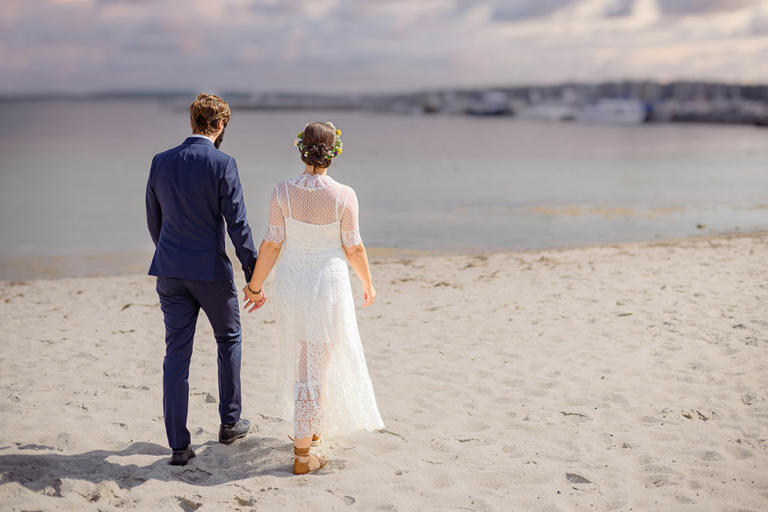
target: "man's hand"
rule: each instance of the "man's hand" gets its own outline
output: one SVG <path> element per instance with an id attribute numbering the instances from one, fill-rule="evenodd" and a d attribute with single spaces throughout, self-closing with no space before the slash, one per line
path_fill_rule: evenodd
<path id="1" fill-rule="evenodd" d="M 244 297 L 244 303 L 245 301 L 244 309 L 249 311 L 248 313 L 252 312 L 262 307 L 266 302 L 267 298 L 262 289 L 258 294 L 251 293 L 247 284 L 243 289 Z"/>

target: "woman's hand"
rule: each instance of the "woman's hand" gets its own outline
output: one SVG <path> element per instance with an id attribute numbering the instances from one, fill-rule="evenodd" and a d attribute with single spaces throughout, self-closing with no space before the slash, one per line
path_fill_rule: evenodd
<path id="1" fill-rule="evenodd" d="M 363 289 L 364 293 L 364 301 L 363 306 L 366 307 L 372 305 L 375 299 L 376 295 L 376 291 L 372 283 L 368 285 L 364 285 Z"/>
<path id="2" fill-rule="evenodd" d="M 362 242 L 353 246 L 344 246 L 344 250 L 348 260 L 357 275 L 363 283 L 364 299 L 363 307 L 372 305 L 376 296 L 376 291 L 372 283 L 372 278 L 364 244 Z"/>
<path id="3" fill-rule="evenodd" d="M 247 312 L 250 313 L 257 309 L 261 308 L 266 302 L 267 298 L 263 291 L 263 287 L 257 294 L 252 293 L 250 289 L 248 284 L 243 288 L 244 298 L 244 303 L 245 301 L 244 309 L 252 308 Z"/>

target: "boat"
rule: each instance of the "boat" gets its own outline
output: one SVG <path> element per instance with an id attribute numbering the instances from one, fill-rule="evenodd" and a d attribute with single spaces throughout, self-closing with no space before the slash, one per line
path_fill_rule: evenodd
<path id="1" fill-rule="evenodd" d="M 627 99 L 601 99 L 596 104 L 583 107 L 576 114 L 576 121 L 581 123 L 598 124 L 625 125 L 638 125 L 644 123 L 648 117 L 648 113 L 645 105 L 641 100 Z"/>
<path id="2" fill-rule="evenodd" d="M 519 118 L 542 120 L 555 122 L 570 121 L 575 120 L 576 110 L 571 106 L 559 103 L 538 103 L 518 110 L 517 114 Z"/>
<path id="3" fill-rule="evenodd" d="M 467 114 L 479 116 L 495 116 L 512 115 L 513 113 L 510 107 L 507 95 L 502 91 L 487 91 L 482 94 L 479 100 L 472 103 L 467 110 Z"/>

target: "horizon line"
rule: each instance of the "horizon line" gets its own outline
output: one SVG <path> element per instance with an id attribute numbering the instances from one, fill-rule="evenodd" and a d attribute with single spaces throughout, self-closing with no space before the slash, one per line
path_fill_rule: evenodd
<path id="1" fill-rule="evenodd" d="M 206 88 L 222 95 L 249 96 L 272 95 L 292 95 L 326 97 L 366 97 L 412 95 L 447 92 L 461 92 L 537 88 L 553 88 L 567 86 L 594 86 L 610 84 L 644 84 L 666 86 L 679 84 L 694 85 L 719 85 L 733 87 L 768 87 L 768 81 L 762 82 L 734 81 L 706 79 L 686 79 L 668 80 L 646 79 L 611 79 L 593 81 L 581 80 L 544 81 L 537 83 L 529 83 L 444 87 L 428 88 L 424 87 L 401 90 L 370 92 L 312 92 L 304 90 L 288 88 L 269 90 L 252 90 L 232 88 Z M 195 88 L 177 88 L 106 88 L 90 91 L 40 91 L 32 92 L 18 91 L 0 92 L 0 100 L 27 99 L 94 99 L 114 97 L 137 97 L 145 96 L 149 99 L 161 96 L 175 97 L 199 94 Z"/>

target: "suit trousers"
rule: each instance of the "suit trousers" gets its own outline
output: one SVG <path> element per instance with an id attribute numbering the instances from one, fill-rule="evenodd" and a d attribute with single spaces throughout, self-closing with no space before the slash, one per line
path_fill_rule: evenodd
<path id="1" fill-rule="evenodd" d="M 193 348 L 193 340 L 199 311 L 202 307 L 211 324 L 218 347 L 219 416 L 222 424 L 234 424 L 240 419 L 241 409 L 241 329 L 237 291 L 233 280 L 222 282 L 210 282 L 164 277 L 158 277 L 156 287 L 164 317 L 166 333 L 166 352 L 163 365 L 163 404 L 166 432 L 171 450 L 182 450 L 191 444 L 191 436 L 187 426 L 189 391 L 188 377 Z"/>

